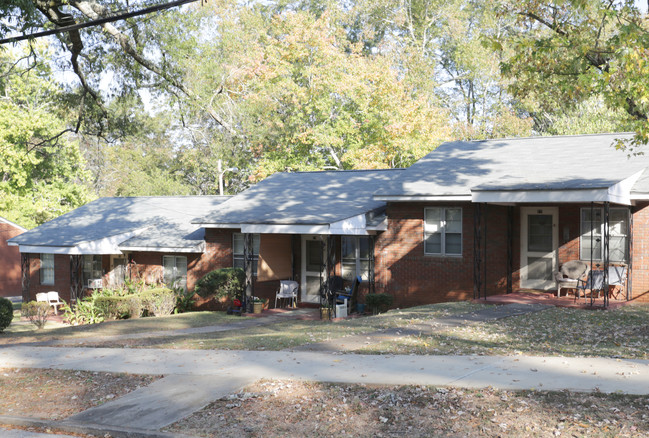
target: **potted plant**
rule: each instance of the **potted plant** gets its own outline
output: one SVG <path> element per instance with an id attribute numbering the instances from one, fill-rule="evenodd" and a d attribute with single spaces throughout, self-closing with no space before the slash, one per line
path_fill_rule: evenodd
<path id="1" fill-rule="evenodd" d="M 328 301 L 324 301 L 326 302 L 321 303 L 320 312 L 322 321 L 323 320 L 330 320 L 332 315 L 332 309 L 331 305 Z"/>
<path id="2" fill-rule="evenodd" d="M 253 305 L 253 314 L 258 314 L 262 313 L 264 302 L 265 301 L 261 298 L 257 297 L 251 297 Z"/>

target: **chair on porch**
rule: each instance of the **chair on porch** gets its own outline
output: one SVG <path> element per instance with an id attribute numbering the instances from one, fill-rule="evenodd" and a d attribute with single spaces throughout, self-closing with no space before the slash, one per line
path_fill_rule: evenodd
<path id="1" fill-rule="evenodd" d="M 299 288 L 298 282 L 289 280 L 281 280 L 279 288 L 276 293 L 275 304 L 275 308 L 277 308 L 277 302 L 279 298 L 281 304 L 281 299 L 288 299 L 291 307 L 295 308 L 297 305 L 298 288 Z"/>
<path id="2" fill-rule="evenodd" d="M 591 270 L 588 274 L 586 279 L 582 278 L 578 279 L 577 292 L 575 296 L 575 300 L 583 295 L 584 298 L 586 298 L 586 291 L 590 291 L 590 298 L 593 298 L 593 294 L 596 290 L 598 299 L 604 288 L 604 271 L 598 269 L 596 270 Z M 606 290 L 605 293 L 609 293 Z"/>
<path id="3" fill-rule="evenodd" d="M 612 297 L 616 299 L 624 298 L 626 290 L 627 274 L 628 270 L 627 266 L 622 264 L 623 265 L 610 265 L 608 268 L 608 282 L 609 286 L 614 286 Z"/>
<path id="4" fill-rule="evenodd" d="M 557 287 L 557 297 L 561 297 L 561 289 L 577 289 L 579 279 L 587 275 L 590 269 L 588 264 L 579 260 L 573 260 L 567 262 L 562 265 L 559 271 L 555 273 L 555 280 Z"/>
<path id="5" fill-rule="evenodd" d="M 36 302 L 45 302 L 52 306 L 55 314 L 58 314 L 58 307 L 66 304 L 62 301 L 60 299 L 58 292 L 54 291 L 49 291 L 51 292 L 36 293 Z"/>

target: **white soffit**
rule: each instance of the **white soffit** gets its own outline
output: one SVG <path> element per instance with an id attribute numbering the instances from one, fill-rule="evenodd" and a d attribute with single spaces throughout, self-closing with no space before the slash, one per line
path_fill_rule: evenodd
<path id="1" fill-rule="evenodd" d="M 73 255 L 101 255 L 122 254 L 119 248 L 119 243 L 127 240 L 138 235 L 148 227 L 133 231 L 92 241 L 83 242 L 75 246 L 62 247 L 48 246 L 24 245 L 19 245 L 19 252 L 24 253 L 62 254 Z"/>
<path id="2" fill-rule="evenodd" d="M 442 202 L 451 201 L 472 201 L 472 195 L 375 195 L 373 200 L 391 202 L 402 201 L 414 202 L 417 201 L 444 201 Z"/>
<path id="3" fill-rule="evenodd" d="M 280 224 L 240 224 L 241 232 L 246 233 L 273 234 L 329 234 L 329 225 L 324 224 L 308 225 L 304 225 L 290 224 L 286 225 Z"/>
<path id="4" fill-rule="evenodd" d="M 127 251 L 130 252 L 149 252 L 172 253 L 203 253 L 205 250 L 205 243 L 203 242 L 191 247 L 149 247 L 127 246 L 119 246 L 119 249 L 123 252 Z"/>

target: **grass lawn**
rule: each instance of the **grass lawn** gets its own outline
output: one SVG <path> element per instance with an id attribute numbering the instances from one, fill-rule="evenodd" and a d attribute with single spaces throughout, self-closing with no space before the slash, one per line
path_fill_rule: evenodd
<path id="1" fill-rule="evenodd" d="M 484 307 L 484 305 L 465 302 L 459 303 L 447 303 L 415 307 L 407 309 L 391 311 L 377 316 L 349 319 L 333 322 L 317 320 L 313 321 L 292 320 L 268 325 L 220 332 L 182 336 L 130 339 L 121 341 L 109 341 L 99 345 L 113 347 L 179 348 L 186 349 L 233 349 L 256 350 L 280 350 L 310 343 L 326 341 L 351 335 L 368 333 L 387 328 L 423 323 L 431 318 L 474 311 Z"/>
<path id="2" fill-rule="evenodd" d="M 92 338 L 125 334 L 143 333 L 217 325 L 229 322 L 240 321 L 241 317 L 228 315 L 224 312 L 191 312 L 182 314 L 159 317 L 152 317 L 123 320 L 109 321 L 98 324 L 78 326 L 71 326 L 49 321 L 43 330 L 36 330 L 34 326 L 28 322 L 19 321 L 20 313 L 14 315 L 14 321 L 0 336 L 0 344 L 7 344 L 11 343 L 69 339 Z"/>
<path id="3" fill-rule="evenodd" d="M 357 352 L 380 354 L 392 353 L 409 354 L 461 354 L 510 355 L 514 354 L 564 356 L 596 356 L 646 359 L 649 345 L 649 306 L 644 304 L 603 311 L 561 308 L 554 307 L 544 311 L 451 329 L 441 330 L 431 336 L 404 336 L 392 341 L 370 345 Z"/>

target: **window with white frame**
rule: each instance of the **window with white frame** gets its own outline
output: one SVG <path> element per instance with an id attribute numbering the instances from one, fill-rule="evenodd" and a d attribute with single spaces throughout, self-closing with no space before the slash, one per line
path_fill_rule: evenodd
<path id="1" fill-rule="evenodd" d="M 233 233 L 233 267 L 244 269 L 244 234 L 240 233 Z M 251 257 L 253 266 L 252 265 L 253 276 L 257 275 L 259 255 L 260 241 L 260 234 L 253 234 L 252 237 L 253 244 Z"/>
<path id="2" fill-rule="evenodd" d="M 371 256 L 370 237 L 342 236 L 341 251 L 342 277 L 346 280 L 352 280 L 356 276 L 361 276 L 362 281 L 368 281 L 370 277 L 370 260 Z"/>
<path id="3" fill-rule="evenodd" d="M 103 275 L 102 264 L 102 255 L 83 255 L 83 269 L 82 273 L 83 277 L 83 284 L 88 285 L 89 280 L 94 280 L 101 279 Z"/>
<path id="4" fill-rule="evenodd" d="M 55 281 L 54 272 L 55 272 L 54 265 L 54 254 L 40 254 L 40 281 L 42 285 L 54 285 Z"/>
<path id="5" fill-rule="evenodd" d="M 187 257 L 183 256 L 163 256 L 163 279 L 165 284 L 170 287 L 181 287 L 186 289 L 187 281 Z"/>
<path id="6" fill-rule="evenodd" d="M 603 259 L 603 240 L 604 229 L 602 208 L 594 208 L 586 207 L 581 209 L 581 216 L 580 257 L 583 260 L 590 260 L 592 246 L 592 258 L 599 261 Z M 629 210 L 626 208 L 609 208 L 609 260 L 612 262 L 623 262 L 627 261 L 628 232 L 629 226 Z"/>
<path id="7" fill-rule="evenodd" d="M 424 209 L 424 248 L 425 254 L 451 256 L 462 255 L 462 209 L 458 207 L 430 207 Z"/>

